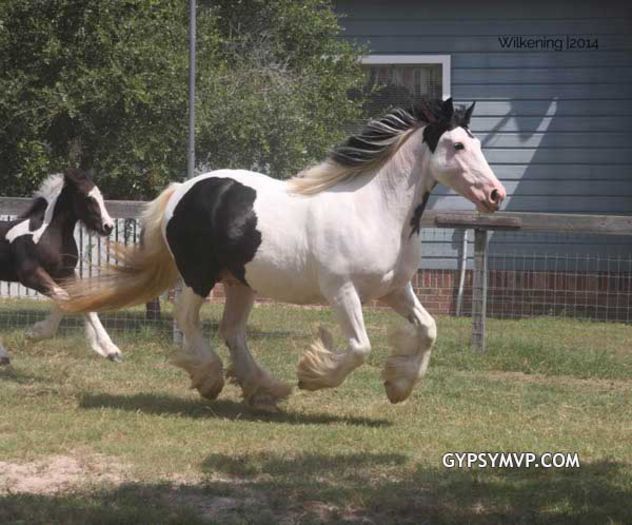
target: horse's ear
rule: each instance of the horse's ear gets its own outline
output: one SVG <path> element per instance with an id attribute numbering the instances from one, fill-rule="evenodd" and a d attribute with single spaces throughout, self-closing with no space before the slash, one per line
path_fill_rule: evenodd
<path id="1" fill-rule="evenodd" d="M 82 170 L 78 168 L 71 167 L 64 170 L 64 177 L 66 181 L 72 184 L 77 185 L 84 181 L 88 178 L 86 173 Z"/>
<path id="2" fill-rule="evenodd" d="M 443 102 L 441 107 L 442 111 L 443 114 L 446 119 L 450 119 L 452 117 L 454 110 L 453 101 L 452 97 L 450 97 Z"/>
<path id="3" fill-rule="evenodd" d="M 466 126 L 467 125 L 469 125 L 470 121 L 476 102 L 473 102 L 467 109 L 465 113 L 465 118 L 464 118 Z"/>
<path id="4" fill-rule="evenodd" d="M 430 108 L 426 99 L 425 98 L 420 101 L 419 107 L 426 121 L 430 124 L 434 123 L 438 120 L 436 116 Z"/>

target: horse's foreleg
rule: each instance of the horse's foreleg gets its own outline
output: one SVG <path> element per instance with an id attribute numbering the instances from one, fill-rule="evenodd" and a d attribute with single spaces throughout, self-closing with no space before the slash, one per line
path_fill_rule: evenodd
<path id="1" fill-rule="evenodd" d="M 178 324 L 184 335 L 183 349 L 173 359 L 173 364 L 182 368 L 189 373 L 192 382 L 191 387 L 196 388 L 203 397 L 210 399 L 215 399 L 221 391 L 224 385 L 222 361 L 216 353 L 211 350 L 210 346 L 205 340 L 200 327 L 199 312 L 204 302 L 205 298 L 198 295 L 189 287 L 185 287 L 176 308 L 175 313 Z"/>
<path id="2" fill-rule="evenodd" d="M 112 341 L 96 313 L 91 312 L 84 315 L 84 331 L 91 349 L 98 354 L 114 362 L 122 362 L 122 354 L 119 348 Z M 78 279 L 80 278 L 78 273 L 75 269 L 74 278 Z"/>
<path id="3" fill-rule="evenodd" d="M 232 366 L 227 372 L 227 376 L 241 387 L 244 398 L 250 406 L 266 410 L 275 410 L 277 402 L 287 397 L 291 392 L 291 386 L 277 380 L 263 367 L 256 362 L 248 348 L 246 338 L 246 327 L 248 317 L 254 303 L 255 295 L 251 288 L 240 283 L 225 283 L 224 287 L 226 296 L 225 308 L 220 326 L 220 334 L 231 352 Z"/>
<path id="4" fill-rule="evenodd" d="M 34 324 L 26 333 L 27 338 L 34 340 L 39 340 L 51 338 L 56 334 L 64 314 L 58 306 L 54 304 L 47 318 Z"/>
<path id="5" fill-rule="evenodd" d="M 415 385 L 425 373 L 429 364 L 432 347 L 436 338 L 436 325 L 434 320 L 421 304 L 414 293 L 412 285 L 408 284 L 405 288 L 398 290 L 382 299 L 397 312 L 408 320 L 409 324 L 395 331 L 391 335 L 393 350 L 385 365 L 382 375 L 387 396 L 391 402 L 395 403 L 405 400 L 410 394 Z"/>
<path id="6" fill-rule="evenodd" d="M 321 327 L 320 332 L 320 338 L 315 341 L 299 362 L 297 373 L 299 380 L 298 386 L 303 389 L 312 390 L 335 387 L 342 383 L 348 374 L 363 363 L 366 359 L 371 348 L 364 324 L 361 301 L 354 286 L 350 283 L 346 283 L 329 293 L 325 293 L 341 327 L 343 334 L 347 339 L 347 351 L 339 352 L 335 351 L 331 334 Z"/>
<path id="7" fill-rule="evenodd" d="M 84 314 L 84 323 L 85 333 L 91 349 L 100 355 L 112 361 L 119 362 L 122 360 L 122 354 L 120 350 L 112 341 L 96 313 L 93 312 Z"/>
<path id="8" fill-rule="evenodd" d="M 22 268 L 18 271 L 18 276 L 20 283 L 27 287 L 35 290 L 51 298 L 56 301 L 62 301 L 69 298 L 68 293 L 56 283 L 54 279 L 48 274 L 48 272 L 37 263 L 31 264 L 24 264 Z"/>

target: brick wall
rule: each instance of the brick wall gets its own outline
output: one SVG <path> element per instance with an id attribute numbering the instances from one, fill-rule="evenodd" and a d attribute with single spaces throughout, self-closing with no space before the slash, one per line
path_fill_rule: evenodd
<path id="1" fill-rule="evenodd" d="M 593 273 L 490 270 L 488 278 L 488 315 L 494 317 L 516 318 L 543 315 L 550 315 L 627 322 L 632 322 L 632 273 L 597 272 Z M 413 278 L 413 286 L 422 303 L 433 314 L 455 315 L 456 309 L 459 275 L 457 270 L 423 270 Z M 471 313 L 473 271 L 466 271 L 462 314 L 467 315 Z M 211 291 L 210 301 L 224 301 L 223 285 L 219 284 Z"/>
<path id="2" fill-rule="evenodd" d="M 488 275 L 488 315 L 495 317 L 527 317 L 541 315 L 567 316 L 600 320 L 625 321 L 632 322 L 632 273 L 599 272 L 593 273 L 515 271 L 491 270 Z M 418 273 L 413 282 L 414 286 L 421 301 L 433 314 L 454 314 L 456 310 L 459 272 L 451 270 L 428 270 Z M 471 311 L 472 283 L 473 275 L 472 271 L 466 271 L 462 313 L 469 314 Z"/>

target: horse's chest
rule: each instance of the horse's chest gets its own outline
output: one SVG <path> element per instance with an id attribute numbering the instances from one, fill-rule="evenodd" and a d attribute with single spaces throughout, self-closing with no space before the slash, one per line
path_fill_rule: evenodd
<path id="1" fill-rule="evenodd" d="M 67 276 L 73 271 L 77 263 L 78 257 L 78 250 L 74 238 L 64 238 L 63 236 L 45 235 L 41 240 L 34 248 L 34 254 L 43 268 L 53 276 Z"/>
<path id="2" fill-rule="evenodd" d="M 8 241 L 0 238 L 0 281 L 17 281 L 17 276 L 10 244 Z"/>
<path id="3" fill-rule="evenodd" d="M 405 286 L 409 283 L 417 270 L 420 258 L 420 248 L 416 237 L 400 246 L 398 250 L 394 250 L 388 254 L 384 253 L 379 261 L 368 265 L 369 271 L 359 273 L 355 280 L 356 286 L 364 300 L 377 299 Z"/>

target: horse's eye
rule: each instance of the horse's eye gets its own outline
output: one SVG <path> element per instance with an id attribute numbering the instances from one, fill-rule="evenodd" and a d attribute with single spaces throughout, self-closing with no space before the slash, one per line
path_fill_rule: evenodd
<path id="1" fill-rule="evenodd" d="M 458 150 L 462 150 L 466 148 L 465 147 L 463 143 L 459 142 L 455 143 L 454 144 L 454 149 L 458 151 Z"/>

